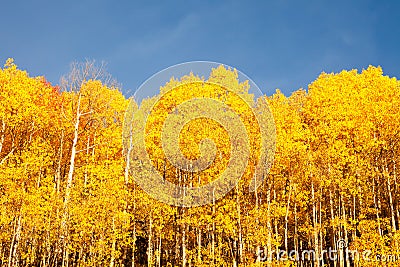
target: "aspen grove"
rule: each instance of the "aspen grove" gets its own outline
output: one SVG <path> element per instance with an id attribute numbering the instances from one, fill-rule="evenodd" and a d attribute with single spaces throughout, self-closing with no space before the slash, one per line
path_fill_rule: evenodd
<path id="1" fill-rule="evenodd" d="M 400 161 L 400 81 L 383 74 L 382 68 L 371 66 L 362 71 L 352 70 L 329 74 L 324 72 L 304 90 L 300 88 L 287 97 L 278 90 L 272 95 L 265 96 L 273 115 L 276 128 L 276 151 L 273 165 L 261 186 L 254 193 L 248 190 L 252 172 L 247 172 L 226 196 L 207 205 L 189 208 L 166 205 L 155 200 L 138 186 L 129 170 L 122 140 L 124 119 L 129 103 L 116 82 L 104 69 L 93 62 L 76 63 L 56 87 L 42 77 L 32 77 L 25 71 L 19 69 L 12 59 L 8 59 L 0 73 L 0 266 L 200 266 L 400 266 L 400 260 L 379 262 L 361 257 L 363 251 L 370 251 L 369 259 L 390 255 L 400 255 L 400 190 L 397 180 Z M 196 178 L 200 184 L 216 178 L 227 163 L 230 154 L 226 144 L 226 133 L 220 126 L 200 120 L 192 127 L 184 130 L 181 145 L 184 154 L 195 159 L 198 155 L 197 143 L 206 136 L 214 140 L 220 155 L 209 169 Z M 149 142 L 148 149 L 154 151 L 154 160 L 160 163 L 157 167 L 169 181 L 190 186 L 191 173 L 175 169 L 167 163 L 156 142 Z M 250 97 L 247 82 L 239 82 L 237 71 L 220 67 L 212 70 L 206 81 L 219 80 L 245 97 Z M 192 74 L 184 77 L 172 78 L 163 88 L 179 85 L 185 79 L 204 80 Z M 278 257 L 277 251 L 299 255 L 308 250 L 313 250 L 313 258 Z M 346 249 L 360 252 L 359 258 L 348 256 Z M 333 260 L 325 252 L 330 247 L 337 255 Z M 154 126 L 159 119 L 154 116 Z"/>

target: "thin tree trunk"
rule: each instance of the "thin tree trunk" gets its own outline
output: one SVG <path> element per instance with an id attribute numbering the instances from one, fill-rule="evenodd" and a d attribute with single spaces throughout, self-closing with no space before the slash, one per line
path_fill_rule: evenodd
<path id="1" fill-rule="evenodd" d="M 255 199 L 255 203 L 256 217 L 256 226 L 260 225 L 259 224 L 259 220 L 258 216 L 259 212 L 259 207 L 258 196 L 257 187 L 254 188 Z M 257 256 L 256 262 L 260 262 L 261 258 L 260 257 L 261 255 L 260 244 L 261 243 L 257 242 L 256 252 Z"/>
<path id="2" fill-rule="evenodd" d="M 394 196 L 396 197 L 397 195 L 398 190 L 397 179 L 397 170 L 396 161 L 394 157 L 394 155 L 392 159 L 393 163 L 393 171 L 394 185 Z M 396 198 L 394 200 L 395 206 L 395 210 L 397 218 L 397 220 L 400 220 L 400 216 L 398 208 L 398 199 Z"/>
<path id="3" fill-rule="evenodd" d="M 333 223 L 334 221 L 334 214 L 333 203 L 331 187 L 329 189 L 329 196 L 330 208 L 331 218 L 332 228 L 333 242 L 332 247 L 334 248 L 332 249 L 337 251 L 337 242 L 336 237 L 337 233 L 336 228 Z M 334 267 L 338 266 L 337 265 L 337 260 L 333 260 L 333 263 Z"/>
<path id="4" fill-rule="evenodd" d="M 135 258 L 136 242 L 136 224 L 134 220 L 133 224 L 134 223 L 133 235 L 132 250 L 132 256 L 131 258 L 132 262 L 131 267 L 135 267 Z"/>
<path id="5" fill-rule="evenodd" d="M 354 225 L 354 222 L 356 222 L 356 195 L 353 195 L 353 223 L 354 227 L 352 231 L 352 239 L 355 240 L 356 238 L 356 233 L 357 225 Z"/>
<path id="6" fill-rule="evenodd" d="M 295 196 L 294 201 L 294 222 L 295 220 L 294 227 L 294 248 L 296 259 L 294 260 L 298 261 L 299 250 L 298 237 L 298 226 L 297 209 L 297 201 Z M 296 197 L 296 186 L 295 184 L 294 193 Z"/>
<path id="7" fill-rule="evenodd" d="M 187 260 L 186 255 L 186 226 L 184 222 L 183 221 L 182 232 L 182 267 L 186 267 Z M 183 209 L 182 218 L 184 215 L 184 211 Z"/>
<path id="8" fill-rule="evenodd" d="M 198 228 L 198 233 L 197 240 L 198 246 L 197 253 L 198 251 L 197 260 L 197 264 L 201 264 L 201 241 L 202 243 L 201 238 L 201 228 Z"/>
<path id="9" fill-rule="evenodd" d="M 242 234 L 241 215 L 241 211 L 239 191 L 238 185 L 237 183 L 236 190 L 236 201 L 237 213 L 238 231 L 239 246 L 238 248 L 239 260 L 239 264 L 243 262 L 243 245 Z"/>
<path id="10" fill-rule="evenodd" d="M 373 182 L 372 184 L 374 204 L 376 212 L 376 215 L 378 226 L 379 235 L 382 236 L 382 232 L 380 220 L 379 211 L 379 206 L 377 202 L 377 194 L 375 188 L 375 178 L 373 178 Z"/>
<path id="11" fill-rule="evenodd" d="M 212 261 L 213 267 L 215 264 L 215 232 L 216 228 L 215 223 L 215 189 L 214 187 L 212 194 L 213 194 L 212 207 Z"/>
<path id="12" fill-rule="evenodd" d="M 126 160 L 124 174 L 125 189 L 128 190 L 129 179 L 130 161 L 131 154 L 133 146 L 133 145 L 132 122 L 130 125 L 129 134 L 129 144 L 128 148 L 126 152 Z M 132 261 L 131 267 L 135 267 L 135 259 L 136 239 L 136 223 L 135 216 L 133 216 L 133 232 L 132 253 L 131 261 Z M 136 214 L 136 194 L 135 186 L 133 183 L 133 214 Z"/>
<path id="13" fill-rule="evenodd" d="M 162 238 L 161 233 L 160 231 L 159 236 L 158 252 L 157 259 L 158 267 L 161 267 L 161 263 L 162 247 Z"/>
<path id="14" fill-rule="evenodd" d="M 61 130 L 60 144 L 59 155 L 57 166 L 57 170 L 55 175 L 56 179 L 56 191 L 58 195 L 60 192 L 61 174 L 61 165 L 63 152 L 64 140 L 64 130 Z"/>
<path id="15" fill-rule="evenodd" d="M 187 262 L 186 249 L 186 224 L 184 220 L 185 216 L 185 208 L 182 208 L 181 223 L 182 221 L 182 267 L 186 267 Z M 186 175 L 183 175 L 183 184 L 186 184 Z M 184 187 L 183 190 L 183 195 L 185 198 L 186 194 L 186 187 Z"/>
<path id="16" fill-rule="evenodd" d="M 340 248 L 338 245 L 339 253 L 339 265 L 340 267 L 344 267 L 345 265 L 345 263 L 344 250 L 342 246 Z M 342 202 L 343 202 L 341 194 L 339 192 L 339 204 L 338 209 L 339 207 L 339 211 L 338 213 L 341 220 L 343 220 L 343 206 Z M 344 237 L 343 236 L 343 231 L 342 224 L 340 221 L 339 226 L 338 241 L 339 243 L 339 239 L 343 244 Z"/>
<path id="17" fill-rule="evenodd" d="M 320 262 L 321 262 L 321 266 L 325 266 L 324 261 L 324 256 L 322 252 L 324 250 L 323 245 L 322 227 L 323 223 L 322 222 L 322 199 L 321 199 L 323 194 L 322 187 L 320 188 L 319 205 L 319 231 L 320 249 L 320 259 L 317 260 Z"/>
<path id="18" fill-rule="evenodd" d="M 396 223 L 394 207 L 392 193 L 390 178 L 387 166 L 386 165 L 386 170 L 385 174 L 386 176 L 389 199 L 389 201 L 391 213 L 392 231 L 395 232 L 396 230 Z"/>
<path id="19" fill-rule="evenodd" d="M 112 221 L 112 232 L 114 237 L 113 238 L 111 250 L 111 256 L 110 263 L 110 267 L 114 267 L 115 263 L 115 257 L 116 243 L 116 239 L 115 234 L 116 236 L 115 229 L 115 220 L 113 216 Z"/>
<path id="20" fill-rule="evenodd" d="M 17 262 L 16 256 L 19 243 L 21 228 L 21 213 L 18 217 L 18 220 L 14 226 L 14 232 L 13 237 L 10 248 L 10 252 L 9 256 L 8 267 L 15 266 L 16 266 L 16 260 Z"/>
<path id="21" fill-rule="evenodd" d="M 271 186 L 269 182 L 267 193 L 267 228 L 268 232 L 267 243 L 267 250 L 268 248 L 267 257 L 267 266 L 270 267 L 272 266 L 272 235 L 273 229 L 272 231 L 271 214 Z"/>
<path id="22" fill-rule="evenodd" d="M 132 150 L 133 144 L 132 123 L 130 126 L 129 135 L 129 145 L 128 149 L 126 153 L 126 163 L 124 175 L 125 181 L 125 185 L 128 185 L 129 179 L 129 174 L 130 162 L 130 158 Z"/>
<path id="23" fill-rule="evenodd" d="M 345 245 L 347 246 L 349 243 L 348 237 L 347 224 L 346 210 L 345 206 L 345 202 L 343 199 L 342 204 L 343 217 L 344 223 L 344 237 Z M 346 252 L 346 266 L 350 266 L 350 260 Z M 343 249 L 347 250 L 347 247 Z"/>
<path id="24" fill-rule="evenodd" d="M 87 186 L 88 180 L 88 171 L 89 157 L 90 141 L 90 136 L 88 136 L 86 147 L 86 162 L 84 174 L 84 188 L 88 187 Z"/>
<path id="25" fill-rule="evenodd" d="M 320 257 L 319 254 L 319 250 L 318 231 L 318 221 L 316 207 L 315 199 L 315 195 L 314 184 L 312 180 L 311 184 L 312 194 L 313 212 L 313 220 L 314 230 L 313 228 L 314 236 L 314 245 L 315 257 L 314 262 L 317 267 L 321 266 L 320 265 L 319 260 Z"/>
<path id="26" fill-rule="evenodd" d="M 152 245 L 152 230 L 153 226 L 152 224 L 153 222 L 152 213 L 150 213 L 149 225 L 149 229 L 148 246 L 148 252 L 147 250 L 148 258 L 148 267 L 152 266 L 152 254 L 153 250 Z"/>
<path id="27" fill-rule="evenodd" d="M 285 247 L 286 255 L 289 255 L 288 240 L 288 228 L 289 216 L 290 202 L 292 190 L 292 187 L 290 183 L 289 185 L 289 193 L 287 201 L 285 217 Z"/>
<path id="28" fill-rule="evenodd" d="M 279 240 L 278 223 L 278 221 L 275 217 L 274 224 L 275 236 L 275 240 Z M 274 203 L 277 203 L 277 198 L 276 191 L 274 188 Z M 280 251 L 279 250 L 279 246 L 278 242 L 276 242 L 275 249 L 276 252 Z"/>
<path id="29" fill-rule="evenodd" d="M 3 146 L 5 139 L 5 122 L 6 121 L 2 120 L 2 125 L 0 133 L 1 133 L 0 142 L 0 154 L 1 154 Z"/>
<path id="30" fill-rule="evenodd" d="M 69 216 L 68 205 L 70 200 L 70 196 L 73 180 L 73 176 L 74 172 L 76 152 L 78 140 L 79 129 L 81 113 L 80 112 L 80 107 L 81 95 L 79 92 L 78 101 L 76 115 L 76 119 L 74 127 L 74 136 L 71 151 L 70 166 L 67 178 L 67 183 L 65 192 L 65 196 L 63 206 L 63 214 L 61 224 L 61 238 L 63 241 L 63 250 L 67 250 L 68 239 L 67 241 L 68 236 L 67 229 L 67 221 Z"/>

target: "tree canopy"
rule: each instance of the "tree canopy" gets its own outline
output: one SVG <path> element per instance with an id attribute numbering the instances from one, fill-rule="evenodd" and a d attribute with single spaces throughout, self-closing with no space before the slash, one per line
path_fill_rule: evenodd
<path id="1" fill-rule="evenodd" d="M 228 165 L 233 153 L 230 143 L 232 136 L 220 123 L 230 123 L 229 114 L 219 119 L 197 118 L 181 128 L 178 148 L 188 160 L 200 158 L 202 149 L 212 149 L 217 155 L 207 169 L 201 172 L 179 169 L 171 162 L 162 145 L 161 135 L 163 123 L 174 107 L 188 99 L 208 95 L 227 103 L 242 122 L 248 135 L 250 155 L 242 177 L 227 194 L 205 205 L 194 207 L 171 206 L 158 201 L 144 191 L 135 180 L 135 175 L 149 175 L 144 171 L 132 173 L 130 167 L 139 168 L 137 143 L 129 130 L 139 129 L 142 113 L 136 112 L 135 118 L 128 118 L 132 129 L 126 130 L 126 109 L 140 110 L 139 106 L 123 95 L 115 81 L 101 68 L 95 68 L 92 63 L 76 65 L 71 75 L 66 77 L 60 87 L 51 85 L 44 77 L 31 77 L 9 58 L 0 73 L 0 266 L 322 266 L 387 266 L 398 266 L 398 260 L 388 260 L 388 255 L 399 255 L 400 226 L 398 173 L 400 120 L 400 81 L 384 75 L 380 67 L 371 66 L 360 72 L 352 70 L 320 75 L 306 90 L 300 89 L 285 97 L 278 89 L 273 95 L 262 97 L 269 105 L 276 128 L 276 151 L 272 167 L 257 190 L 249 190 L 260 149 L 260 134 L 251 111 L 238 104 L 241 100 L 253 104 L 259 101 L 248 92 L 249 84 L 238 80 L 236 71 L 222 67 L 213 69 L 207 79 L 191 75 L 172 79 L 159 89 L 166 101 L 147 100 L 141 105 L 144 110 L 160 105 L 148 118 L 145 131 L 146 149 L 157 172 L 168 182 L 188 187 L 203 185 L 217 179 Z M 315 258 L 277 259 L 277 251 L 301 253 L 312 249 Z M 337 250 L 337 259 L 331 260 L 325 251 L 328 247 Z M 214 147 L 201 147 L 200 143 L 206 137 L 214 142 Z M 346 248 L 360 252 L 359 257 L 349 257 Z M 213 86 L 209 84 L 220 84 L 233 89 L 235 94 L 226 93 L 223 86 Z M 187 80 L 200 86 L 195 90 L 186 88 Z M 366 260 L 362 251 L 371 251 Z M 175 116 L 188 111 L 183 107 Z M 169 92 L 169 88 L 181 88 Z"/>

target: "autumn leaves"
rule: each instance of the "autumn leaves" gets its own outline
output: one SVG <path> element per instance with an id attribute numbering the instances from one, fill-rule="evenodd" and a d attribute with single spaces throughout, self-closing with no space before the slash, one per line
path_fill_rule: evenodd
<path id="1" fill-rule="evenodd" d="M 0 266 L 210 266 L 293 265 L 312 266 L 355 264 L 359 266 L 378 266 L 372 262 L 351 262 L 337 246 L 338 240 L 344 240 L 351 250 L 371 250 L 373 259 L 378 254 L 397 254 L 400 240 L 398 165 L 399 160 L 400 98 L 399 81 L 383 75 L 382 68 L 370 67 L 362 72 L 346 71 L 336 74 L 323 74 L 310 84 L 308 91 L 298 90 L 288 97 L 278 91 L 271 96 L 254 95 L 247 81 L 240 80 L 236 72 L 222 67 L 214 69 L 205 79 L 190 74 L 183 79 L 172 79 L 161 87 L 161 97 L 150 98 L 140 103 L 129 102 L 116 87 L 110 76 L 92 64 L 76 65 L 60 85 L 62 89 L 52 86 L 42 77 L 32 78 L 9 59 L 0 74 Z M 206 205 L 193 207 L 171 206 L 158 201 L 141 188 L 139 179 L 149 179 L 151 171 L 160 176 L 163 181 L 180 186 L 175 193 L 181 199 L 188 196 L 187 188 L 204 186 L 216 180 L 228 166 L 235 152 L 232 147 L 247 147 L 249 154 L 245 169 L 233 168 L 234 173 L 243 175 L 228 193 L 217 200 L 216 193 Z M 318 261 L 257 263 L 257 253 L 263 251 L 267 254 L 280 250 L 295 251 L 299 255 L 306 250 L 314 250 Z M 260 169 L 270 168 L 269 174 L 252 183 L 258 162 L 268 163 Z M 329 247 L 338 250 L 338 260 L 334 263 L 323 257 L 323 250 Z M 267 151 L 276 149 L 273 167 L 270 154 L 261 155 L 259 144 L 265 145 Z M 156 193 L 171 201 L 170 191 L 153 186 Z M 261 101 L 266 101 L 274 116 L 257 117 L 258 110 L 265 114 L 265 105 Z M 263 132 L 271 137 L 276 127 L 275 143 L 263 138 Z M 189 113 L 196 108 L 212 107 L 200 114 Z M 186 106 L 182 105 L 187 99 L 197 99 Z M 261 128 L 274 121 L 274 127 Z M 247 136 L 239 134 L 240 125 Z M 203 96 L 212 100 L 205 104 Z M 396 261 L 387 266 L 399 266 Z M 148 154 L 148 161 L 141 160 Z"/>
<path id="2" fill-rule="evenodd" d="M 134 159 L 130 164 L 135 182 L 154 198 L 167 204 L 188 207 L 208 204 L 221 198 L 232 189 L 243 176 L 247 177 L 247 183 L 253 191 L 260 185 L 268 170 L 267 158 L 272 162 L 275 140 L 275 126 L 266 99 L 259 94 L 258 100 L 248 92 L 250 86 L 245 82 L 239 84 L 237 70 L 232 71 L 220 66 L 214 69 L 210 68 L 210 76 L 207 81 L 193 74 L 171 81 L 165 85 L 161 85 L 160 94 L 141 102 L 139 110 L 131 110 L 132 114 L 127 114 L 128 118 L 125 124 L 124 137 L 134 139 L 133 147 L 124 149 L 131 152 L 130 159 Z M 207 62 L 189 63 L 191 69 L 209 67 Z M 164 73 L 160 72 L 151 78 L 157 81 Z M 223 82 L 214 77 L 227 77 Z M 128 127 L 132 131 L 129 135 Z"/>

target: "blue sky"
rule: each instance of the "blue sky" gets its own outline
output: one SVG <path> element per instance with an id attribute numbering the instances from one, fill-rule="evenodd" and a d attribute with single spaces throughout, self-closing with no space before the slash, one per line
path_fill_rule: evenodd
<path id="1" fill-rule="evenodd" d="M 305 88 L 323 72 L 337 72 L 343 69 L 362 69 L 371 65 L 381 65 L 386 75 L 400 77 L 400 5 L 400 1 L 314 1 L 222 1 L 104 1 L 100 0 L 64 1 L 15 1 L 2 2 L 0 10 L 2 25 L 0 29 L 0 60 L 3 65 L 7 57 L 13 57 L 20 68 L 27 69 L 31 75 L 43 75 L 54 84 L 58 83 L 59 77 L 67 72 L 72 61 L 82 61 L 86 58 L 108 62 L 108 70 L 123 86 L 123 90 L 134 90 L 151 75 L 171 65 L 194 60 L 209 60 L 223 63 L 237 68 L 247 75 L 269 96 L 279 87 L 286 95 L 301 87 Z"/>

